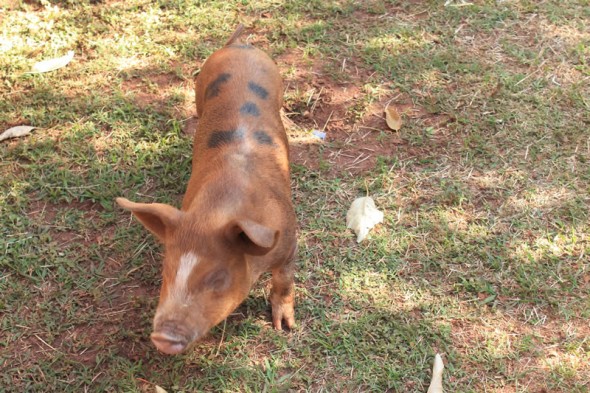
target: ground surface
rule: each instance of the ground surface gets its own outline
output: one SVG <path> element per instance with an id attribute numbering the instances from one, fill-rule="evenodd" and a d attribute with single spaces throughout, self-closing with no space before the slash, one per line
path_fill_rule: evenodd
<path id="1" fill-rule="evenodd" d="M 589 213 L 590 197 L 590 5 L 587 0 L 437 1 L 197 1 L 179 0 L 11 1 L 0 12 L 0 130 L 23 123 L 41 127 L 28 137 L 0 143 L 0 391 L 152 391 L 154 383 L 172 391 L 379 391 L 426 392 L 434 353 L 442 353 L 445 363 L 444 386 L 448 392 L 586 392 L 590 385 L 590 239 Z M 157 353 L 148 340 L 158 291 L 161 248 L 126 212 L 114 208 L 114 197 L 179 204 L 189 174 L 194 110 L 193 76 L 206 58 L 227 39 L 239 21 L 247 25 L 249 41 L 274 56 L 285 79 L 285 113 L 291 138 L 293 191 L 300 225 L 296 330 L 281 333 L 271 329 L 267 277 L 262 278 L 243 305 L 189 354 L 169 358 Z M 369 192 L 386 218 L 360 246 L 345 227 L 344 216 L 352 200 Z M 24 74 L 37 60 L 64 55 L 70 49 L 76 56 L 66 68 L 42 75 Z M 382 113 L 391 104 L 404 116 L 400 132 L 388 131 Z M 324 143 L 309 134 L 314 129 L 327 132 Z"/>

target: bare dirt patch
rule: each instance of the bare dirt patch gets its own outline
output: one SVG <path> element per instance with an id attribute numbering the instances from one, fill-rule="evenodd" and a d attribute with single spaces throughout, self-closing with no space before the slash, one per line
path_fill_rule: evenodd
<path id="1" fill-rule="evenodd" d="M 135 102 L 140 108 L 145 108 L 148 106 L 153 106 L 160 108 L 164 106 L 164 101 L 168 91 L 173 86 L 179 86 L 181 80 L 172 74 L 158 74 L 156 75 L 148 75 L 141 77 L 135 77 L 123 82 L 122 89 L 125 92 L 133 94 Z"/>
<path id="2" fill-rule="evenodd" d="M 358 88 L 344 89 L 337 85 L 328 87 L 323 90 L 325 95 L 315 107 L 313 115 L 307 113 L 302 116 L 294 116 L 294 123 L 306 125 L 306 130 L 315 129 L 326 133 L 326 138 L 323 142 L 310 136 L 308 132 L 291 137 L 296 141 L 292 144 L 292 161 L 315 170 L 323 168 L 332 176 L 345 175 L 358 175 L 373 170 L 379 157 L 391 158 L 397 156 L 405 157 L 412 156 L 415 149 L 409 146 L 407 141 L 402 138 L 400 133 L 388 128 L 384 118 L 384 110 L 387 105 L 395 106 L 402 116 L 405 123 L 414 123 L 425 129 L 429 128 L 443 144 L 446 135 L 444 128 L 455 120 L 453 116 L 446 114 L 430 113 L 425 109 L 398 98 L 394 101 L 389 97 L 385 97 L 367 106 L 364 115 L 358 119 L 351 109 L 361 94 Z"/>
<path id="3" fill-rule="evenodd" d="M 63 217 L 68 210 L 81 212 L 83 219 L 90 223 L 98 220 L 98 214 L 104 210 L 100 204 L 89 201 L 73 201 L 66 203 L 53 204 L 42 200 L 33 200 L 30 205 L 28 216 L 41 227 L 52 228 L 52 238 L 57 244 L 59 248 L 66 248 L 76 243 L 87 247 L 92 244 L 96 244 L 100 245 L 110 241 L 114 235 L 115 228 L 111 227 L 101 230 L 76 229 L 68 226 L 63 223 Z"/>
<path id="4" fill-rule="evenodd" d="M 180 121 L 184 122 L 193 116 L 195 111 L 194 100 L 194 82 L 179 76 L 179 74 L 186 75 L 190 75 L 192 70 L 195 66 L 194 64 L 186 65 L 179 65 L 175 63 L 171 63 L 169 68 L 178 69 L 178 73 L 151 73 L 150 70 L 140 70 L 139 75 L 126 80 L 121 84 L 121 88 L 124 93 L 130 96 L 135 104 L 142 109 L 152 108 L 159 112 L 164 113 L 168 112 Z"/>

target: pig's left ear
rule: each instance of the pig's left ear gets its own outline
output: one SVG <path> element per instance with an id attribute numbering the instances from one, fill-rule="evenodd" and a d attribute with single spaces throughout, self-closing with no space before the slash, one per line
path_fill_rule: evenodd
<path id="1" fill-rule="evenodd" d="M 245 253 L 258 256 L 267 254 L 276 244 L 278 239 L 279 231 L 273 229 L 255 222 L 247 219 L 243 219 L 231 223 L 227 228 L 226 234 L 230 241 L 233 243 L 237 242 L 239 246 L 243 248 Z"/>
<path id="2" fill-rule="evenodd" d="M 182 215 L 181 211 L 169 205 L 156 203 L 135 203 L 130 201 L 125 198 L 117 198 L 116 201 L 119 206 L 131 211 L 136 218 L 151 232 L 162 242 L 164 242 L 168 234 L 175 229 L 179 220 Z"/>

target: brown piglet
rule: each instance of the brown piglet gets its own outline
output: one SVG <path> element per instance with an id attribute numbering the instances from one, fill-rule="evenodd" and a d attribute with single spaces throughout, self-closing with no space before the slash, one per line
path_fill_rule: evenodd
<path id="1" fill-rule="evenodd" d="M 272 271 L 272 286 L 270 298 L 274 328 L 281 329 L 285 325 L 290 329 L 294 324 L 294 260 L 296 252 L 296 219 L 291 199 L 287 137 L 280 117 L 283 89 L 282 80 L 276 65 L 264 52 L 240 41 L 243 26 L 239 26 L 225 46 L 211 55 L 204 64 L 196 82 L 196 100 L 199 122 L 195 136 L 191 177 L 180 210 L 169 205 L 156 203 L 135 203 L 123 198 L 117 198 L 117 204 L 128 210 L 163 243 L 165 249 L 160 296 L 153 323 L 152 341 L 159 350 L 168 354 L 177 354 L 184 351 L 237 308 L 246 297 L 254 283 L 263 272 Z"/>

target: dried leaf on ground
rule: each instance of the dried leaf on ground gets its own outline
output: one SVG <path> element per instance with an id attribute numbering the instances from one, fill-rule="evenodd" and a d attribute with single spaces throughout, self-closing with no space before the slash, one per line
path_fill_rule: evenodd
<path id="1" fill-rule="evenodd" d="M 27 126 L 17 126 L 10 128 L 5 131 L 1 134 L 0 135 L 0 142 L 6 139 L 20 137 L 25 136 L 31 133 L 32 130 L 36 128 L 37 127 Z"/>
<path id="2" fill-rule="evenodd" d="M 386 122 L 389 128 L 396 131 L 400 130 L 403 123 L 400 115 L 397 110 L 394 106 L 387 106 L 385 109 L 385 114 Z"/>
<path id="3" fill-rule="evenodd" d="M 444 364 L 440 355 L 441 354 L 436 354 L 434 361 L 433 368 L 433 372 L 432 376 L 431 383 L 427 392 L 428 393 L 443 393 L 442 379 L 442 375 L 444 367 Z"/>
<path id="4" fill-rule="evenodd" d="M 60 57 L 46 60 L 35 63 L 29 73 L 42 73 L 51 71 L 56 70 L 65 66 L 72 60 L 74 55 L 74 51 L 70 51 L 64 56 Z"/>
<path id="5" fill-rule="evenodd" d="M 466 2 L 465 0 L 458 0 L 457 4 L 456 2 L 455 4 L 455 0 L 447 0 L 444 4 L 445 7 L 449 7 L 450 6 L 454 7 L 469 6 L 474 4 L 470 2 Z"/>
<path id="6" fill-rule="evenodd" d="M 361 197 L 353 201 L 349 210 L 348 210 L 346 219 L 347 227 L 354 230 L 357 235 L 357 242 L 359 243 L 366 238 L 369 231 L 377 224 L 383 222 L 383 213 L 376 208 L 374 201 L 371 197 Z"/>
<path id="7" fill-rule="evenodd" d="M 167 391 L 161 387 L 157 385 L 155 385 L 155 392 L 158 393 L 167 393 Z"/>

